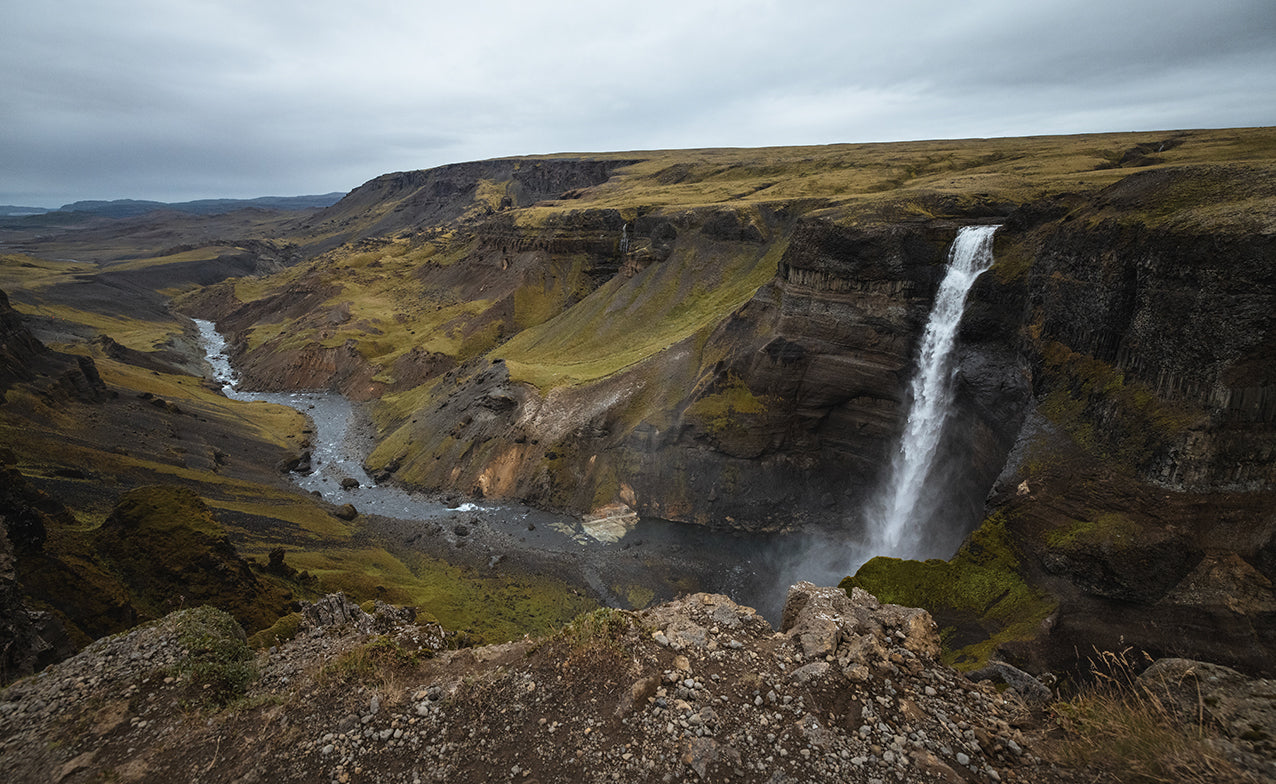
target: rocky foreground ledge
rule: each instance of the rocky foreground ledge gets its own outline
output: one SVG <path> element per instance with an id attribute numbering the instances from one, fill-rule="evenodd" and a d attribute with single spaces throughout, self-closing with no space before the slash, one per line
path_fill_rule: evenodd
<path id="1" fill-rule="evenodd" d="M 868 593 L 799 584 L 790 589 L 780 633 L 753 611 L 719 595 L 697 594 L 639 613 L 603 610 L 584 616 L 551 639 L 448 651 L 438 626 L 412 623 L 410 613 L 380 605 L 370 614 L 336 594 L 307 607 L 292 639 L 253 658 L 230 617 L 206 608 L 178 612 L 146 627 L 94 643 L 79 654 L 0 693 L 0 780 L 11 782 L 150 781 L 606 782 L 739 781 L 775 784 L 820 781 L 863 782 L 1072 781 L 1070 773 L 1038 757 L 1030 704 L 1041 684 L 1031 679 L 1010 687 L 974 682 L 938 662 L 939 642 L 931 616 L 921 610 L 880 603 Z"/>

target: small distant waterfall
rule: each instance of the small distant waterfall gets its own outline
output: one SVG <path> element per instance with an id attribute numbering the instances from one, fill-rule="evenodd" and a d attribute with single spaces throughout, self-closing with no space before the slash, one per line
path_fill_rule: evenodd
<path id="1" fill-rule="evenodd" d="M 968 293 L 976 278 L 991 266 L 993 237 L 998 226 L 967 226 L 960 230 L 949 251 L 948 270 L 939 288 L 924 334 L 916 373 L 910 385 L 912 405 L 899 447 L 893 458 L 889 481 L 870 504 L 868 516 L 869 555 L 884 555 L 909 558 L 928 557 L 936 554 L 922 554 L 928 510 L 920 507 L 924 489 L 935 480 L 934 463 L 951 405 L 954 375 L 952 351 Z"/>

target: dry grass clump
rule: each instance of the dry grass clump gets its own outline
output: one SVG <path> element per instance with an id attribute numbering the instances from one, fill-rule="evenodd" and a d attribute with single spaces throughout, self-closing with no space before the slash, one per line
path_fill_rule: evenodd
<path id="1" fill-rule="evenodd" d="M 550 643 L 554 646 L 563 671 L 577 678 L 592 677 L 607 681 L 604 686 L 613 685 L 613 679 L 628 668 L 629 655 L 627 651 L 626 639 L 634 625 L 633 617 L 629 613 L 609 608 L 601 608 L 592 612 L 579 615 L 550 638 Z"/>
<path id="2" fill-rule="evenodd" d="M 1180 784 L 1239 782 L 1257 784 L 1258 778 L 1226 758 L 1218 743 L 1222 736 L 1207 719 L 1202 701 L 1191 715 L 1162 699 L 1152 687 L 1139 679 L 1135 670 L 1152 661 L 1145 652 L 1138 656 L 1128 649 L 1118 652 L 1100 652 L 1090 661 L 1094 680 L 1071 699 L 1052 706 L 1060 731 L 1047 749 L 1054 762 L 1083 772 L 1093 782 Z"/>

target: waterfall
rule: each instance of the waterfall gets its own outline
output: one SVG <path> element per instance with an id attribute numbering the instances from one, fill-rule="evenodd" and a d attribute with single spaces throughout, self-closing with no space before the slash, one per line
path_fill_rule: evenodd
<path id="1" fill-rule="evenodd" d="M 922 551 L 929 516 L 921 501 L 928 483 L 936 481 L 934 463 L 950 408 L 955 376 L 952 359 L 956 335 L 964 310 L 967 295 L 975 279 L 993 263 L 992 242 L 997 226 L 967 226 L 960 230 L 950 249 L 947 272 L 939 288 L 924 334 L 916 373 L 910 385 L 911 407 L 898 450 L 894 453 L 889 481 L 869 506 L 868 529 L 870 554 L 910 558 L 927 557 Z"/>

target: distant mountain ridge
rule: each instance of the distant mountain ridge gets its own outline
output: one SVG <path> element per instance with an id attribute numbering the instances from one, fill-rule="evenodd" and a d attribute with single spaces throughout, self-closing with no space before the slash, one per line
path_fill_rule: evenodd
<path id="1" fill-rule="evenodd" d="M 326 194 L 280 197 L 272 196 L 247 199 L 205 199 L 171 203 L 147 200 L 124 199 L 110 200 L 83 200 L 64 205 L 57 209 L 9 205 L 0 205 L 0 216 L 19 216 L 44 214 L 52 212 L 72 212 L 89 213 L 114 218 L 130 217 L 157 210 L 169 210 L 202 215 L 213 215 L 248 208 L 299 210 L 329 207 L 345 196 L 345 192 L 332 192 Z"/>

